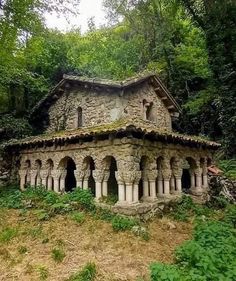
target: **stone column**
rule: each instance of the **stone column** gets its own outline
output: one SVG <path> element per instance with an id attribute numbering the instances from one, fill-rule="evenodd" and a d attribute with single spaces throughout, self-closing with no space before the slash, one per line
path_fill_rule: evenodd
<path id="1" fill-rule="evenodd" d="M 104 175 L 104 171 L 102 170 L 98 170 L 96 169 L 93 174 L 93 175 L 95 182 L 95 192 L 96 200 L 99 200 L 102 196 L 102 183 Z"/>
<path id="2" fill-rule="evenodd" d="M 36 178 L 36 186 L 41 186 L 42 184 L 41 171 L 38 171 Z"/>
<path id="3" fill-rule="evenodd" d="M 39 170 L 31 170 L 30 175 L 30 186 L 35 187 L 36 185 L 36 179 L 38 171 Z"/>
<path id="4" fill-rule="evenodd" d="M 171 170 L 169 169 L 163 169 L 162 174 L 163 174 L 164 184 L 164 194 L 162 195 L 166 196 L 169 196 L 170 194 L 170 184 Z"/>
<path id="5" fill-rule="evenodd" d="M 47 184 L 48 170 L 41 170 L 40 174 L 41 176 L 41 181 L 42 187 L 43 185 L 46 189 L 47 188 Z"/>
<path id="6" fill-rule="evenodd" d="M 75 170 L 74 175 L 75 173 L 76 182 L 76 186 L 77 188 L 81 188 L 82 190 L 83 186 L 83 180 L 85 173 L 84 171 Z"/>
<path id="7" fill-rule="evenodd" d="M 54 191 L 57 193 L 59 193 L 60 189 L 60 180 L 61 170 L 52 170 L 51 173 L 52 178 L 53 176 L 54 187 Z"/>
<path id="8" fill-rule="evenodd" d="M 143 197 L 144 199 L 149 197 L 149 185 L 148 178 L 146 172 L 147 171 L 142 171 L 142 175 L 143 187 Z"/>
<path id="9" fill-rule="evenodd" d="M 157 184 L 157 190 L 158 196 L 162 197 L 163 195 L 163 178 L 161 173 L 159 171 L 158 175 Z"/>
<path id="10" fill-rule="evenodd" d="M 139 184 L 142 174 L 142 172 L 141 171 L 137 171 L 136 174 L 134 181 L 133 192 L 133 201 L 134 203 L 138 203 L 139 201 Z"/>
<path id="11" fill-rule="evenodd" d="M 175 169 L 173 172 L 173 174 L 175 178 L 176 187 L 175 190 L 175 194 L 181 194 L 182 190 L 182 176 L 183 170 L 181 166 L 179 169 Z"/>
<path id="12" fill-rule="evenodd" d="M 102 184 L 102 196 L 103 196 L 107 197 L 108 195 L 108 180 L 110 175 L 110 171 L 105 171 L 104 174 L 104 176 Z"/>
<path id="13" fill-rule="evenodd" d="M 191 189 L 194 189 L 195 187 L 195 175 L 194 170 L 191 169 L 190 172 L 191 187 Z"/>
<path id="14" fill-rule="evenodd" d="M 136 173 L 139 171 L 131 170 L 129 171 L 123 171 L 123 173 L 122 173 L 125 184 L 126 190 L 126 202 L 129 204 L 133 203 L 134 201 L 133 195 L 134 181 L 136 177 Z"/>
<path id="15" fill-rule="evenodd" d="M 20 171 L 19 169 L 20 183 L 20 188 L 23 192 L 25 189 L 26 179 L 27 171 L 22 169 Z"/>
<path id="16" fill-rule="evenodd" d="M 176 190 L 176 186 L 175 177 L 172 173 L 170 180 L 170 189 L 171 193 L 173 193 L 174 194 Z"/>
<path id="17" fill-rule="evenodd" d="M 197 193 L 202 193 L 202 169 L 199 167 L 195 169 L 196 181 L 196 186 L 194 191 Z"/>
<path id="18" fill-rule="evenodd" d="M 123 203 L 124 203 L 126 198 L 125 197 L 125 186 L 122 176 L 121 172 L 117 171 L 116 170 L 115 174 L 118 186 L 118 204 Z"/>
<path id="19" fill-rule="evenodd" d="M 147 173 L 148 181 L 149 179 L 150 191 L 150 197 L 153 201 L 154 200 L 157 198 L 156 183 L 157 175 L 158 175 L 158 171 L 156 170 L 149 170 Z"/>
<path id="20" fill-rule="evenodd" d="M 66 170 L 61 170 L 60 181 L 60 186 L 59 191 L 61 192 L 65 192 L 65 180 L 67 172 Z"/>
<path id="21" fill-rule="evenodd" d="M 91 170 L 86 170 L 84 173 L 83 185 L 83 189 L 88 189 L 88 181 L 91 174 Z"/>
<path id="22" fill-rule="evenodd" d="M 50 191 L 54 190 L 53 189 L 53 178 L 50 174 L 47 179 L 47 189 Z"/>
<path id="23" fill-rule="evenodd" d="M 206 189 L 208 188 L 208 177 L 207 170 L 207 166 L 205 163 L 202 169 L 203 178 L 202 187 Z"/>

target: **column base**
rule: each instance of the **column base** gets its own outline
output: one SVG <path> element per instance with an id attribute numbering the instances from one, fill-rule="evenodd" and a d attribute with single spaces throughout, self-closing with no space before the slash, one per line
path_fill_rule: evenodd
<path id="1" fill-rule="evenodd" d="M 202 189 L 196 188 L 190 188 L 190 194 L 197 196 L 201 196 L 204 192 L 205 191 L 201 188 Z"/>
<path id="2" fill-rule="evenodd" d="M 155 198 L 148 196 L 143 196 L 141 199 L 142 202 L 148 202 L 152 203 L 156 201 L 157 201 L 158 198 L 156 196 Z"/>
<path id="3" fill-rule="evenodd" d="M 114 206 L 133 206 L 138 205 L 141 203 L 139 202 L 134 202 L 122 201 L 118 201 L 117 204 L 116 202 Z"/>

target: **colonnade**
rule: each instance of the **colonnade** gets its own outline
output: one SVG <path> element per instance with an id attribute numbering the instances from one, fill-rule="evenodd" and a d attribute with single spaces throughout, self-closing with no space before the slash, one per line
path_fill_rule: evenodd
<path id="1" fill-rule="evenodd" d="M 121 168 L 115 171 L 115 177 L 118 187 L 118 204 L 130 204 L 137 203 L 141 201 L 154 201 L 158 198 L 165 197 L 169 197 L 173 195 L 181 194 L 182 190 L 182 176 L 183 170 L 182 163 L 183 162 L 169 159 L 161 159 L 157 165 L 147 165 L 141 169 L 123 169 Z M 66 187 L 66 181 L 67 171 L 66 167 L 58 166 L 56 169 L 53 164 L 53 161 L 47 162 L 47 165 L 43 166 L 40 160 L 35 161 L 35 164 L 32 168 L 29 159 L 26 162 L 22 164 L 19 173 L 21 190 L 25 189 L 27 185 L 34 186 L 43 186 L 50 190 L 60 193 L 65 191 Z M 98 201 L 102 197 L 108 196 L 108 182 L 111 171 L 109 167 L 107 167 L 100 169 L 91 169 L 88 164 L 85 169 L 79 169 L 75 165 L 75 169 L 73 172 L 77 187 L 84 189 L 90 188 L 89 183 L 89 178 L 92 177 L 95 182 L 95 196 Z M 191 159 L 189 170 L 191 184 L 190 189 L 193 193 L 200 194 L 208 187 L 207 174 L 207 164 L 205 160 L 193 161 Z M 140 193 L 140 188 L 142 189 Z"/>

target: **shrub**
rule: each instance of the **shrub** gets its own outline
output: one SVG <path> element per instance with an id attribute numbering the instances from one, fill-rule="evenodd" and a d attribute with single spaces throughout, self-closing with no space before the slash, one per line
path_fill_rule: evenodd
<path id="1" fill-rule="evenodd" d="M 81 224 L 85 221 L 85 217 L 84 213 L 80 212 L 76 212 L 72 214 L 71 217 L 76 223 Z"/>
<path id="2" fill-rule="evenodd" d="M 174 265 L 164 265 L 156 263 L 151 266 L 151 280 L 154 281 L 178 280 L 185 281 L 211 281 L 236 280 L 236 247 L 235 249 L 236 241 L 236 233 L 230 218 L 229 218 L 229 222 L 221 221 L 209 221 L 198 223 L 194 230 L 193 240 L 187 241 L 176 250 L 175 255 L 176 261 Z M 235 206 L 233 206 L 234 211 L 230 211 L 235 213 Z"/>
<path id="3" fill-rule="evenodd" d="M 53 260 L 59 263 L 62 262 L 65 257 L 65 255 L 64 251 L 60 248 L 54 248 L 52 251 L 52 256 Z"/>
<path id="4" fill-rule="evenodd" d="M 18 247 L 18 251 L 20 254 L 24 254 L 28 252 L 26 251 L 28 251 L 26 246 L 20 246 Z"/>
<path id="5" fill-rule="evenodd" d="M 68 194 L 67 195 L 70 201 L 73 201 L 79 203 L 79 205 L 83 208 L 88 210 L 92 210 L 95 208 L 93 195 L 92 194 L 90 190 L 83 190 L 79 188 L 75 189 L 75 190 Z"/>
<path id="6" fill-rule="evenodd" d="M 112 219 L 112 226 L 115 231 L 120 231 L 131 230 L 133 226 L 137 225 L 137 221 L 133 219 L 117 215 Z"/>
<path id="7" fill-rule="evenodd" d="M 84 267 L 80 272 L 74 274 L 65 281 L 91 281 L 95 280 L 96 274 L 96 267 L 94 263 L 87 263 Z"/>
<path id="8" fill-rule="evenodd" d="M 112 220 L 115 216 L 116 215 L 112 213 L 109 209 L 103 208 L 97 208 L 95 214 L 94 213 L 95 217 L 95 218 L 103 220 L 109 222 L 113 221 Z"/>
<path id="9" fill-rule="evenodd" d="M 0 189 L 0 207 L 5 208 L 9 208 L 18 209 L 23 208 L 22 197 L 22 192 L 19 190 L 14 186 L 9 186 L 11 187 L 6 187 L 2 189 Z"/>
<path id="10" fill-rule="evenodd" d="M 46 280 L 47 279 L 49 274 L 48 269 L 44 266 L 39 266 L 37 270 L 38 270 L 39 275 L 39 279 L 42 280 Z"/>
<path id="11" fill-rule="evenodd" d="M 15 237 L 17 236 L 18 230 L 15 228 L 6 227 L 6 228 L 1 231 L 0 234 L 0 242 L 5 243 L 9 242 L 11 240 Z"/>

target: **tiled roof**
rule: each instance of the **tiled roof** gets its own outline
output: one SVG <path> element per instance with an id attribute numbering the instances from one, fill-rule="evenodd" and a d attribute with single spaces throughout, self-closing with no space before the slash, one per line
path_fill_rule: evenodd
<path id="1" fill-rule="evenodd" d="M 126 120 L 119 120 L 109 124 L 104 124 L 91 127 L 85 127 L 74 130 L 62 131 L 52 133 L 29 137 L 21 140 L 13 141 L 6 146 L 11 147 L 22 147 L 43 145 L 52 144 L 60 144 L 73 142 L 74 143 L 84 138 L 89 137 L 113 134 L 124 133 L 138 133 L 144 137 L 153 139 L 161 142 L 170 143 L 174 143 L 189 146 L 203 147 L 207 148 L 216 149 L 221 146 L 220 144 L 212 141 L 207 140 L 194 136 L 189 136 L 157 128 L 154 124 L 145 121 L 135 120 L 130 121 Z"/>

